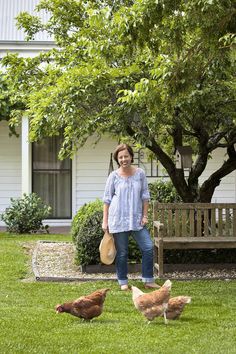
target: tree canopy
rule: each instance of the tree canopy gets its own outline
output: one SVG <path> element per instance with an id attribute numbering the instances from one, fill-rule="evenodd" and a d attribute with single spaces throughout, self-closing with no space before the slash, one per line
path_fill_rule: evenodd
<path id="1" fill-rule="evenodd" d="M 30 120 L 30 136 L 33 141 L 57 134 L 60 129 L 64 134 L 64 142 L 60 153 L 61 157 L 72 155 L 77 148 L 84 144 L 88 137 L 95 133 L 100 136 L 107 132 L 117 137 L 128 137 L 132 142 L 147 147 L 164 166 L 183 201 L 210 201 L 216 187 L 224 176 L 236 169 L 236 158 L 235 145 L 236 141 L 235 58 L 235 45 L 236 11 L 235 2 L 230 0 L 125 0 L 121 1 L 51 0 L 41 0 L 36 9 L 49 11 L 50 17 L 46 24 L 41 22 L 40 17 L 22 13 L 18 16 L 18 26 L 25 29 L 28 39 L 32 39 L 39 30 L 46 30 L 55 40 L 56 48 L 32 58 L 21 58 L 16 55 L 7 55 L 2 62 L 7 67 L 8 79 L 15 90 L 14 100 L 23 102 Z M 189 145 L 193 148 L 195 159 L 188 178 L 184 177 L 184 170 L 176 168 L 173 155 L 176 147 Z M 221 166 L 199 187 L 199 178 L 205 169 L 212 152 L 218 148 L 225 148 L 227 155 Z M 11 120 L 13 125 L 18 123 L 21 111 L 14 111 Z"/>
<path id="2" fill-rule="evenodd" d="M 5 120 L 9 121 L 10 120 L 11 112 L 13 113 L 14 110 L 19 111 L 24 109 L 25 108 L 22 102 L 20 101 L 15 100 L 14 89 L 12 92 L 12 90 L 8 84 L 8 82 L 7 78 L 3 72 L 1 73 L 0 74 L 0 121 Z M 10 135 L 18 135 L 17 131 L 16 130 L 16 126 L 13 122 L 9 122 Z"/>

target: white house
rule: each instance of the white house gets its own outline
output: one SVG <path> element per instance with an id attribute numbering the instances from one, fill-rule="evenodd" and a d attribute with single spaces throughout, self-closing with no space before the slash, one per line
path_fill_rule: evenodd
<path id="1" fill-rule="evenodd" d="M 106 179 L 109 172 L 111 154 L 118 142 L 106 136 L 95 145 L 92 137 L 78 152 L 72 160 L 59 161 L 57 157 L 59 138 L 48 139 L 39 144 L 31 144 L 28 140 L 28 121 L 25 117 L 22 122 L 19 139 L 14 136 L 10 137 L 7 122 L 0 120 L 0 215 L 10 204 L 10 198 L 21 197 L 23 193 L 36 192 L 53 207 L 53 218 L 47 221 L 48 225 L 61 226 L 70 225 L 72 219 L 78 209 L 85 203 L 102 197 Z M 39 0 L 0 0 L 0 59 L 8 52 L 16 52 L 23 56 L 33 56 L 40 51 L 49 49 L 54 45 L 53 41 L 43 33 L 39 34 L 33 42 L 24 42 L 24 33 L 16 29 L 14 17 L 21 11 L 27 11 L 32 13 L 35 6 Z M 212 202 L 236 202 L 236 170 L 224 178 L 220 186 L 215 190 Z M 135 163 L 145 169 L 150 182 L 162 175 L 162 169 L 158 170 L 156 162 L 147 162 L 143 151 L 138 151 L 135 157 Z M 213 154 L 213 158 L 209 162 L 208 167 L 202 177 L 203 180 L 214 171 L 220 165 L 224 158 L 224 150 L 218 150 Z M 4 226 L 4 222 L 0 222 L 0 226 Z M 46 13 L 41 16 L 46 19 Z"/>

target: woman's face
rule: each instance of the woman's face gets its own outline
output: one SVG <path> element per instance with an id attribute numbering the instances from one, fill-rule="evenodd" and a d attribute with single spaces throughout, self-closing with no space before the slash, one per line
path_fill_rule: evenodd
<path id="1" fill-rule="evenodd" d="M 126 168 L 124 167 L 129 167 L 131 165 L 132 157 L 129 153 L 127 149 L 120 151 L 117 156 L 118 162 L 120 166 Z"/>

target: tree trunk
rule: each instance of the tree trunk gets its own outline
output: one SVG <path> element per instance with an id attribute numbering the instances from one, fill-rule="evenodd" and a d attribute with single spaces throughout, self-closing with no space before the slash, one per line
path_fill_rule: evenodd
<path id="1" fill-rule="evenodd" d="M 212 197 L 216 187 L 220 185 L 221 181 L 221 179 L 236 169 L 236 154 L 232 155 L 230 158 L 222 164 L 222 166 L 209 177 L 202 185 L 200 189 L 200 201 L 203 202 L 211 202 Z"/>

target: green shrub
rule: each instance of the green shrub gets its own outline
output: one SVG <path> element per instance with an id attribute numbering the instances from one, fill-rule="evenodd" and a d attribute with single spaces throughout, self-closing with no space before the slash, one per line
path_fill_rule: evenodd
<path id="1" fill-rule="evenodd" d="M 5 212 L 1 215 L 1 219 L 4 221 L 7 226 L 7 230 L 11 233 L 15 233 L 19 234 L 26 233 L 42 232 L 44 231 L 48 232 L 48 225 L 44 226 L 41 221 L 46 218 L 50 214 L 51 208 L 43 203 L 40 197 L 38 197 L 36 193 L 32 193 L 28 195 L 24 194 L 23 193 L 23 197 L 15 199 L 11 198 L 11 207 L 6 208 Z"/>
<path id="2" fill-rule="evenodd" d="M 153 201 L 157 201 L 161 203 L 168 203 L 181 202 L 181 199 L 171 181 L 158 180 L 154 182 L 149 184 L 149 189 L 152 202 Z"/>
<path id="3" fill-rule="evenodd" d="M 99 248 L 100 242 L 103 236 L 102 224 L 103 212 L 103 203 L 101 200 L 97 200 L 84 205 L 79 209 L 72 222 L 71 233 L 72 239 L 76 246 L 76 262 L 81 265 L 85 265 L 100 264 L 100 259 Z M 129 247 L 129 262 L 136 262 L 140 261 L 140 253 L 134 240 L 130 238 Z"/>
<path id="4" fill-rule="evenodd" d="M 101 200 L 97 200 L 84 205 L 79 209 L 79 210 L 73 219 L 71 231 L 72 239 L 76 246 L 77 255 L 76 256 L 76 261 L 81 265 L 100 264 L 99 245 L 101 240 L 103 236 L 102 224 L 103 212 L 103 204 Z"/>

